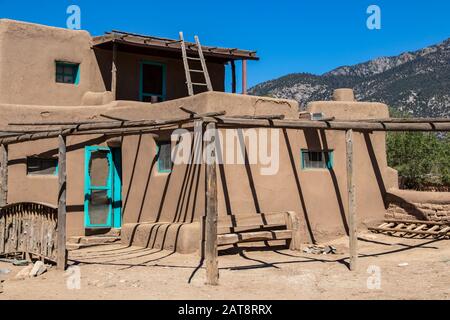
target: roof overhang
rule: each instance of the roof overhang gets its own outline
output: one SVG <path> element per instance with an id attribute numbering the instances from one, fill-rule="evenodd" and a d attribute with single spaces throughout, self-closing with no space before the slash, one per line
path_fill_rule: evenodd
<path id="1" fill-rule="evenodd" d="M 112 51 L 114 43 L 118 45 L 118 50 L 132 53 L 145 54 L 159 56 L 163 56 L 175 58 L 181 58 L 181 44 L 179 40 L 133 34 L 114 30 L 101 36 L 93 37 L 93 47 Z M 240 60 L 260 60 L 255 51 L 252 51 L 235 48 L 226 48 L 207 46 L 202 46 L 202 50 L 204 55 L 209 61 L 225 63 L 229 61 Z M 187 54 L 196 52 L 195 47 L 195 43 L 185 41 Z"/>

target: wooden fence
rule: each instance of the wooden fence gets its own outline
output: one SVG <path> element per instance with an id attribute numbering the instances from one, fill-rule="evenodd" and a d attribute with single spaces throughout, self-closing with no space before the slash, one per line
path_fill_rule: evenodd
<path id="1" fill-rule="evenodd" d="M 26 253 L 34 255 L 56 262 L 58 255 L 57 232 L 57 219 L 58 213 L 57 207 L 48 204 L 27 202 L 6 205 L 0 209 L 0 254 L 21 253 Z"/>

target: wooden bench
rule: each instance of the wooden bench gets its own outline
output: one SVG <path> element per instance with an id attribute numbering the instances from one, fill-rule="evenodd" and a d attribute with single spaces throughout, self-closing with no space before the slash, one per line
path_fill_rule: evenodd
<path id="1" fill-rule="evenodd" d="M 246 242 L 281 240 L 286 240 L 287 244 L 291 250 L 300 250 L 299 221 L 296 212 L 290 212 L 270 213 L 261 213 L 219 216 L 217 223 L 217 242 L 218 246 L 224 245 L 228 245 Z"/>

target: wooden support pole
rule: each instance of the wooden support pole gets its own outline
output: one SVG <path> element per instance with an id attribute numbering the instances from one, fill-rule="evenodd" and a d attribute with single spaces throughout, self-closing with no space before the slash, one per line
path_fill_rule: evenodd
<path id="1" fill-rule="evenodd" d="M 353 141 L 353 130 L 346 130 L 346 156 L 347 178 L 348 204 L 348 218 L 349 238 L 349 242 L 350 260 L 349 264 L 352 271 L 356 269 L 357 263 L 357 225 L 356 208 L 355 189 L 354 178 L 354 174 Z"/>
<path id="2" fill-rule="evenodd" d="M 234 60 L 231 60 L 230 65 L 231 63 L 231 79 L 232 93 L 236 93 L 236 65 Z"/>
<path id="3" fill-rule="evenodd" d="M 208 123 L 206 127 L 207 133 L 209 140 L 206 144 L 205 148 L 206 156 L 206 209 L 205 234 L 205 247 L 206 279 L 206 284 L 213 285 L 218 285 L 219 274 L 218 267 L 217 229 L 217 221 L 218 217 L 217 206 L 217 188 L 216 165 L 216 138 L 215 133 L 216 127 L 215 123 Z"/>
<path id="4" fill-rule="evenodd" d="M 66 138 L 60 135 L 58 138 L 59 143 L 58 164 L 58 182 L 59 186 L 58 199 L 57 236 L 57 268 L 60 270 L 65 270 L 67 261 L 66 238 L 66 193 L 67 189 L 66 172 Z"/>
<path id="5" fill-rule="evenodd" d="M 1 143 L 0 150 L 0 207 L 7 205 L 8 183 L 8 150 L 6 145 L 2 144 Z"/>
<path id="6" fill-rule="evenodd" d="M 111 80 L 111 90 L 114 100 L 118 99 L 117 98 L 117 43 L 113 41 L 112 60 Z"/>
<path id="7" fill-rule="evenodd" d="M 242 94 L 247 94 L 247 62 L 246 60 L 242 60 Z"/>

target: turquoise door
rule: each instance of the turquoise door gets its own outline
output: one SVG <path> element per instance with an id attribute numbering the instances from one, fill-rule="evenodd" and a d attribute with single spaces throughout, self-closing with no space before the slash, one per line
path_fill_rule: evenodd
<path id="1" fill-rule="evenodd" d="M 108 147 L 92 146 L 85 147 L 85 199 L 84 203 L 85 223 L 85 228 L 120 228 L 121 224 L 121 180 L 120 149 L 112 149 Z"/>

